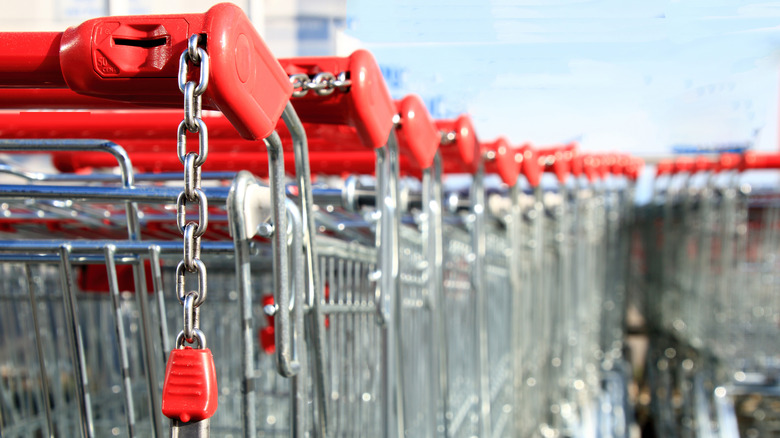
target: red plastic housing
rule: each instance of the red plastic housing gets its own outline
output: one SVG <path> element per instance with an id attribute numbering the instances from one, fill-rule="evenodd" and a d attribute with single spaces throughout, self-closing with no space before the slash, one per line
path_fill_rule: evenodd
<path id="1" fill-rule="evenodd" d="M 283 59 L 278 60 L 288 74 L 305 74 L 311 77 L 323 72 L 329 72 L 335 75 L 345 72 L 352 85 L 346 90 L 337 90 L 326 96 L 320 96 L 311 90 L 306 96 L 292 99 L 292 103 L 302 121 L 311 123 L 345 125 L 353 127 L 364 146 L 371 148 L 378 148 L 385 145 L 393 126 L 393 119 L 396 114 L 396 108 L 385 83 L 380 70 L 372 55 L 364 50 L 358 50 L 348 57 L 310 57 Z"/>
<path id="2" fill-rule="evenodd" d="M 475 131 L 470 117 L 464 114 L 453 120 L 439 120 L 435 121 L 436 128 L 446 133 L 452 132 L 456 135 L 453 142 L 442 146 L 440 150 L 443 158 L 443 168 L 445 173 L 475 173 L 478 169 L 480 154 L 479 144 L 477 140 Z"/>
<path id="3" fill-rule="evenodd" d="M 401 121 L 397 131 L 399 146 L 402 153 L 410 154 L 419 169 L 431 168 L 441 140 L 440 134 L 434 125 L 425 105 L 420 97 L 416 95 L 409 95 L 400 101 L 396 102 Z"/>
<path id="4" fill-rule="evenodd" d="M 576 143 L 571 143 L 566 145 L 547 148 L 537 150 L 537 154 L 546 162 L 551 162 L 546 166 L 544 170 L 549 172 L 553 172 L 558 180 L 561 184 L 565 183 L 568 176 L 571 173 L 572 161 L 576 153 Z"/>
<path id="5" fill-rule="evenodd" d="M 512 186 L 516 184 L 519 175 L 521 158 L 518 155 L 516 158 L 516 150 L 510 146 L 509 142 L 503 136 L 494 141 L 482 144 L 482 147 L 487 151 L 492 151 L 494 154 L 494 159 L 486 162 L 486 173 L 497 173 L 505 184 Z"/>
<path id="6" fill-rule="evenodd" d="M 216 411 L 218 404 L 218 392 L 216 374 L 212 353 L 209 349 L 194 349 L 189 346 L 182 349 L 176 349 L 171 352 L 167 363 L 162 396 L 162 413 L 169 418 L 177 419 L 183 422 L 200 421 L 210 418 Z"/>
<path id="7" fill-rule="evenodd" d="M 599 170 L 601 166 L 601 159 L 599 156 L 591 155 L 587 155 L 583 157 L 583 171 L 588 181 L 592 183 L 597 179 L 601 177 Z"/>
<path id="8" fill-rule="evenodd" d="M 182 118 L 181 111 L 171 110 L 99 111 L 89 112 L 22 112 L 0 111 L 0 138 L 100 138 L 114 141 L 127 151 L 135 169 L 147 172 L 180 171 L 181 165 L 175 153 L 176 144 L 175 135 L 171 130 Z M 309 147 L 312 172 L 326 174 L 356 173 L 371 174 L 375 171 L 375 153 L 363 146 L 353 129 L 347 126 L 305 124 Z M 243 140 L 227 119 L 219 113 L 205 111 L 202 117 L 209 129 L 210 145 L 209 158 L 202 168 L 206 171 L 235 171 L 247 169 L 260 176 L 268 175 L 268 157 L 261 142 Z M 61 171 L 71 172 L 96 167 L 116 167 L 115 159 L 106 153 L 52 153 L 55 166 Z M 285 147 L 285 167 L 291 175 L 295 169 L 289 133 L 282 122 L 277 128 Z M 401 158 L 403 171 L 417 167 L 405 156 Z"/>
<path id="9" fill-rule="evenodd" d="M 578 154 L 573 156 L 571 161 L 570 168 L 572 175 L 578 178 L 583 174 L 583 156 Z"/>
<path id="10" fill-rule="evenodd" d="M 5 33 L 0 38 L 5 43 L 0 54 L 3 58 L 0 74 L 0 88 L 13 87 L 39 88 L 64 87 L 82 95 L 138 104 L 180 108 L 183 100 L 177 84 L 179 57 L 186 50 L 188 37 L 199 34 L 210 58 L 209 84 L 203 100 L 204 108 L 221 110 L 245 139 L 263 139 L 272 132 L 293 90 L 288 77 L 241 9 L 227 2 L 213 7 L 203 14 L 106 17 L 89 20 L 60 34 L 44 33 Z M 0 92 L 5 107 L 13 107 L 12 98 L 19 97 L 19 91 Z M 74 98 L 77 104 L 85 104 L 85 100 L 68 93 L 56 92 L 48 95 L 63 99 Z M 197 78 L 198 69 L 191 69 L 191 78 Z M 22 74 L 29 71 L 33 72 L 26 81 Z M 46 96 L 47 91 L 36 94 Z M 18 103 L 27 108 L 23 100 Z"/>
<path id="11" fill-rule="evenodd" d="M 741 163 L 742 158 L 739 154 L 731 153 L 722 153 L 718 158 L 717 169 L 721 171 L 738 169 Z"/>
<path id="12" fill-rule="evenodd" d="M 758 152 L 748 151 L 743 156 L 742 162 L 740 166 L 740 170 L 759 169 L 780 169 L 780 154 L 756 153 Z"/>
<path id="13" fill-rule="evenodd" d="M 519 151 L 522 155 L 522 165 L 520 166 L 521 172 L 525 177 L 531 187 L 536 187 L 540 185 L 543 170 L 536 151 L 528 143 L 523 145 L 519 149 Z"/>
<path id="14" fill-rule="evenodd" d="M 660 160 L 656 165 L 656 176 L 660 176 L 668 174 L 671 174 L 674 168 L 674 162 L 671 160 Z"/>
<path id="15" fill-rule="evenodd" d="M 694 170 L 694 165 L 695 163 L 693 157 L 688 157 L 682 156 L 677 158 L 674 162 L 673 173 L 692 173 Z"/>
<path id="16" fill-rule="evenodd" d="M 626 176 L 632 181 L 636 181 L 638 178 L 640 173 L 644 166 L 644 160 L 640 158 L 636 157 L 630 157 L 630 161 L 626 169 Z"/>

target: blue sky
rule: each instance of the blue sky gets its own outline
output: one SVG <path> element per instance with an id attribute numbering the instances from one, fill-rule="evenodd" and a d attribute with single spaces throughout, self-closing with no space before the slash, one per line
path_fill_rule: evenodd
<path id="1" fill-rule="evenodd" d="M 424 96 L 434 116 L 445 117 L 468 111 L 474 117 L 478 134 L 486 140 L 504 134 L 514 143 L 529 141 L 540 145 L 579 139 L 584 150 L 624 150 L 645 155 L 667 154 L 674 145 L 718 146 L 735 142 L 753 142 L 758 150 L 778 148 L 778 120 L 780 47 L 780 3 L 728 0 L 654 2 L 650 1 L 578 0 L 516 1 L 440 0 L 379 2 L 363 0 L 347 0 L 347 33 L 373 52 L 388 77 L 392 93 L 398 97 L 411 92 Z"/>

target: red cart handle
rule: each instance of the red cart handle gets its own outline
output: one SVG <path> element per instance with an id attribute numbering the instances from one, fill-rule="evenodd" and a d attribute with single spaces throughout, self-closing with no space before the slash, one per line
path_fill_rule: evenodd
<path id="1" fill-rule="evenodd" d="M 628 176 L 628 168 L 631 162 L 631 156 L 620 154 L 615 156 L 615 161 L 611 169 L 611 173 L 616 176 Z"/>
<path id="2" fill-rule="evenodd" d="M 674 168 L 674 162 L 668 159 L 664 159 L 659 161 L 656 165 L 656 177 L 664 175 L 671 175 Z"/>
<path id="3" fill-rule="evenodd" d="M 682 173 L 692 173 L 695 167 L 695 160 L 690 157 L 683 156 L 677 158 L 674 162 L 673 173 L 677 174 Z"/>
<path id="4" fill-rule="evenodd" d="M 695 173 L 714 171 L 718 171 L 717 161 L 713 161 L 708 158 L 704 156 L 698 156 L 694 159 L 694 163 L 692 172 Z"/>
<path id="5" fill-rule="evenodd" d="M 483 143 L 482 146 L 492 158 L 486 161 L 486 172 L 498 174 L 504 183 L 510 186 L 516 185 L 520 170 L 520 162 L 522 159 L 515 148 L 511 147 L 508 141 L 503 136 L 491 142 Z"/>
<path id="6" fill-rule="evenodd" d="M 433 165 L 434 158 L 440 144 L 441 137 L 432 120 L 421 98 L 416 95 L 409 95 L 396 103 L 400 117 L 400 124 L 397 130 L 399 146 L 402 153 L 408 153 L 421 170 L 429 168 Z"/>
<path id="7" fill-rule="evenodd" d="M 630 160 L 625 172 L 627 177 L 632 181 L 636 181 L 638 179 L 639 175 L 644 167 L 644 160 L 640 158 L 636 157 L 630 157 Z"/>
<path id="8" fill-rule="evenodd" d="M 739 168 L 741 163 L 742 159 L 741 155 L 734 153 L 723 153 L 718 157 L 717 170 L 722 171 L 735 170 Z"/>
<path id="9" fill-rule="evenodd" d="M 203 14 L 106 17 L 89 20 L 62 33 L 1 33 L 0 40 L 6 42 L 0 67 L 0 88 L 67 88 L 81 95 L 145 105 L 181 107 L 182 97 L 177 85 L 180 55 L 186 50 L 188 37 L 198 34 L 210 57 L 209 85 L 203 99 L 203 108 L 221 110 L 244 138 L 256 140 L 267 137 L 273 130 L 292 93 L 292 87 L 288 77 L 241 9 L 234 5 L 223 2 Z M 0 98 L 9 105 L 8 99 L 18 96 L 18 92 L 0 93 Z M 72 94 L 60 92 L 56 96 L 66 99 Z M 76 104 L 84 104 L 86 99 L 78 98 Z"/>
<path id="10" fill-rule="evenodd" d="M 576 153 L 576 143 L 570 143 L 563 146 L 557 146 L 545 148 L 541 148 L 536 151 L 540 157 L 540 161 L 544 162 L 546 172 L 553 172 L 558 180 L 561 184 L 565 183 L 568 175 L 572 173 L 572 161 Z"/>
<path id="11" fill-rule="evenodd" d="M 528 182 L 531 187 L 538 187 L 541 181 L 543 170 L 543 168 L 539 161 L 540 161 L 536 150 L 532 147 L 530 143 L 525 143 L 517 149 L 516 159 L 520 162 L 519 169 Z"/>
<path id="12" fill-rule="evenodd" d="M 475 130 L 471 118 L 464 114 L 453 120 L 439 120 L 435 121 L 436 126 L 442 133 L 442 146 L 441 151 L 443 159 L 444 173 L 474 173 L 478 170 L 480 152 Z"/>
<path id="13" fill-rule="evenodd" d="M 597 178 L 601 178 L 600 170 L 602 158 L 596 155 L 587 155 L 583 157 L 583 172 L 589 182 L 593 183 Z"/>
<path id="14" fill-rule="evenodd" d="M 396 114 L 396 108 L 385 83 L 380 70 L 372 55 L 364 50 L 358 50 L 348 57 L 310 57 L 283 59 L 278 61 L 297 84 L 305 83 L 307 77 L 313 83 L 297 90 L 295 95 L 300 95 L 291 101 L 302 122 L 343 125 L 354 127 L 360 139 L 366 147 L 379 148 L 386 144 L 394 123 L 393 119 Z M 341 86 L 333 88 L 316 88 L 321 85 L 333 87 L 334 81 L 340 76 Z"/>
<path id="15" fill-rule="evenodd" d="M 772 169 L 780 169 L 780 154 L 774 153 L 759 153 L 751 151 L 747 151 L 743 156 L 740 168 L 742 170 L 759 169 L 763 169 L 767 170 Z"/>

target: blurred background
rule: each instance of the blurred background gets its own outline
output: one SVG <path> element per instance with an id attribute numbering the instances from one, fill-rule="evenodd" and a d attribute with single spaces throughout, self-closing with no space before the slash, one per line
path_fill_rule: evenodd
<path id="1" fill-rule="evenodd" d="M 583 150 L 613 150 L 651 157 L 703 149 L 751 148 L 768 151 L 778 148 L 778 120 L 780 48 L 780 3 L 755 0 L 681 0 L 677 1 L 607 0 L 403 0 L 383 2 L 361 0 L 239 0 L 276 56 L 345 55 L 362 46 L 375 54 L 395 98 L 414 92 L 423 97 L 433 117 L 444 118 L 467 112 L 473 115 L 478 134 L 485 140 L 504 134 L 516 145 L 528 141 L 540 145 L 578 140 Z M 202 12 L 217 1 L 205 0 L 31 0 L 5 3 L 0 30 L 60 30 L 92 17 L 106 15 Z"/>

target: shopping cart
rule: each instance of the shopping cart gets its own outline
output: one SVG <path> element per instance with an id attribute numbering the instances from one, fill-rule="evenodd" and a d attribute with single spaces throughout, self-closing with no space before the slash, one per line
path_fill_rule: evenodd
<path id="1" fill-rule="evenodd" d="M 194 192 L 201 207 L 199 224 L 194 222 L 197 245 L 184 241 L 185 259 L 194 264 L 210 260 L 217 267 L 208 280 L 203 268 L 197 270 L 203 302 L 207 284 L 219 284 L 225 292 L 215 300 L 220 309 L 219 339 L 225 342 L 210 343 L 217 357 L 239 357 L 243 360 L 216 362 L 220 376 L 230 376 L 216 397 L 229 407 L 213 419 L 212 427 L 222 434 L 253 430 L 255 387 L 289 400 L 299 385 L 284 382 L 273 369 L 288 377 L 298 373 L 303 292 L 302 239 L 309 235 L 297 220 L 297 206 L 285 201 L 281 143 L 272 133 L 282 112 L 288 117 L 287 100 L 292 90 L 287 74 L 269 53 L 242 12 L 232 5 L 218 5 L 203 15 L 126 17 L 93 20 L 61 34 L 4 34 L 3 38 L 26 41 L 25 52 L 17 64 L 4 64 L 3 85 L 17 88 L 3 91 L 4 107 L 36 107 L 42 95 L 47 107 L 128 108 L 127 102 L 178 107 L 182 92 L 168 87 L 178 71 L 181 82 L 187 81 L 187 62 L 200 63 L 200 85 L 188 81 L 181 89 L 203 97 L 204 107 L 221 110 L 244 137 L 252 139 L 268 137 L 270 190 L 241 176 L 233 184 L 252 194 L 272 218 L 272 225 L 285 232 L 273 233 L 273 250 L 261 250 L 249 241 L 257 231 L 236 228 L 234 245 L 228 237 L 237 220 L 260 225 L 257 211 L 246 211 L 243 199 L 235 199 L 225 190 L 201 189 L 200 162 L 206 159 L 207 130 L 200 113 L 200 97 L 187 109 L 177 137 L 182 162 L 196 161 L 194 174 L 184 175 Z M 191 232 L 179 194 L 153 183 L 167 177 L 152 176 L 153 185 L 134 185 L 132 165 L 122 149 L 110 142 L 86 140 L 10 140 L 3 147 L 29 151 L 106 150 L 120 159 L 123 186 L 105 185 L 108 175 L 34 175 L 35 181 L 59 185 L 11 185 L 5 189 L 7 199 L 25 199 L 27 207 L 18 211 L 10 204 L 8 226 L 17 242 L 6 244 L 11 261 L 23 254 L 30 260 L 59 260 L 66 311 L 61 323 L 70 333 L 69 347 L 74 371 L 51 389 L 63 397 L 49 404 L 46 360 L 39 354 L 40 377 L 37 384 L 45 394 L 30 419 L 18 415 L 10 417 L 20 425 L 48 423 L 42 433 L 73 435 L 130 434 L 162 434 L 158 375 L 169 348 L 165 304 L 161 294 L 171 267 L 160 268 L 160 262 L 169 263 L 164 255 L 183 248 L 169 241 L 182 229 Z M 263 327 L 262 306 L 245 301 L 248 280 L 253 280 L 271 293 L 278 305 L 269 309 L 275 314 L 277 360 L 256 356 L 252 351 L 257 326 Z M 137 309 L 127 308 L 121 313 L 119 289 L 115 265 L 131 264 Z M 198 45 L 208 38 L 220 38 L 246 45 L 252 79 L 235 61 L 236 52 L 229 44 L 206 52 Z M 114 331 L 101 330 L 109 320 L 91 317 L 112 313 L 80 310 L 82 298 L 107 304 L 109 295 L 114 303 Z M 89 283 L 96 270 L 76 275 L 70 267 L 100 260 L 108 266 L 107 285 Z M 200 133 L 200 154 L 186 155 L 184 127 L 190 117 Z M 296 419 L 278 423 L 288 430 L 299 424 L 302 412 L 279 402 L 269 408 L 268 423 L 273 426 L 272 416 L 292 410 Z M 143 263 L 150 259 L 159 308 L 149 307 Z M 185 330 L 197 335 L 202 348 L 207 343 L 199 331 L 199 311 L 185 317 Z M 198 242 L 210 211 L 216 239 L 227 239 L 225 243 Z M 118 350 L 120 366 L 107 367 L 105 362 L 90 363 L 91 357 Z M 248 270 L 249 255 L 273 261 L 274 269 L 257 269 L 253 275 Z M 186 273 L 176 266 L 176 286 L 166 285 L 192 304 L 183 292 Z M 89 126 L 89 113 L 61 114 L 52 120 L 74 118 Z M 114 369 L 121 369 L 123 387 L 106 380 Z M 236 266 L 218 255 L 221 251 L 243 261 Z M 34 75 L 27 71 L 29 60 L 41 60 Z M 138 209 L 137 202 L 164 204 L 157 208 Z M 294 273 L 295 298 L 291 298 L 288 273 Z M 109 409 L 115 399 L 123 391 L 125 403 Z M 23 222 L 31 214 L 45 218 L 40 223 Z M 44 234 L 56 241 L 23 240 Z M 117 233 L 117 224 L 129 229 L 129 238 Z M 89 290 L 111 290 L 110 294 L 83 294 Z M 300 185 L 301 198 L 309 194 L 307 184 Z M 156 326 L 160 328 L 159 343 L 151 336 Z M 98 65 L 95 70 L 80 67 L 79 62 Z M 296 165 L 306 161 L 305 154 L 296 154 Z M 173 201 L 180 206 L 172 211 L 164 206 Z M 293 219 L 288 240 L 287 214 Z M 73 418 L 71 405 L 76 405 L 79 416 Z M 251 88 L 262 82 L 262 94 Z M 127 214 L 124 222 L 116 220 L 117 214 Z M 205 201 L 211 192 L 212 204 L 208 209 Z M 25 364 L 15 363 L 13 369 L 24 369 Z M 178 226 L 160 225 L 166 219 Z M 191 52 L 198 53 L 200 61 L 194 61 Z M 226 323 L 240 319 L 245 325 Z M 290 302 L 300 303 L 287 312 Z M 125 335 L 134 345 L 125 346 Z M 201 37 L 189 38 L 199 30 Z M 122 116 L 133 118 L 132 110 Z"/>
<path id="2" fill-rule="evenodd" d="M 642 305 L 646 314 L 653 316 L 655 336 L 648 357 L 647 373 L 652 392 L 657 427 L 673 436 L 724 436 L 751 435 L 770 436 L 775 433 L 772 419 L 776 412 L 773 407 L 776 352 L 771 346 L 777 324 L 773 302 L 774 236 L 776 218 L 772 184 L 768 179 L 750 181 L 751 170 L 776 168 L 776 156 L 747 153 L 743 156 L 723 154 L 718 157 L 685 157 L 657 163 L 654 203 L 642 211 L 644 257 L 648 272 L 644 293 L 662 296 L 660 300 L 644 298 Z M 657 243 L 651 241 L 657 233 L 663 237 Z"/>
<path id="3" fill-rule="evenodd" d="M 347 57 L 274 58 L 238 7 L 219 4 L 204 14 L 98 18 L 61 33 L 0 34 L 11 56 L 0 68 L 0 151 L 27 155 L 2 155 L 0 195 L 0 268 L 5 273 L 0 339 L 0 430 L 4 436 L 164 435 L 163 413 L 173 419 L 173 432 L 233 436 L 625 436 L 628 413 L 623 359 L 626 227 L 631 218 L 632 192 L 628 158 L 577 155 L 572 145 L 538 151 L 527 145 L 517 148 L 504 139 L 479 144 L 469 117 L 433 122 L 418 96 L 392 101 L 373 56 L 361 50 Z M 182 358 L 202 360 L 206 346 L 213 354 L 218 390 L 208 371 L 199 385 L 212 388 L 193 410 L 188 372 L 173 373 Z M 50 156 L 53 169 L 43 172 L 27 162 Z M 555 184 L 542 183 L 544 171 L 556 174 Z M 187 132 L 197 135 L 198 153 L 194 149 Z"/>

